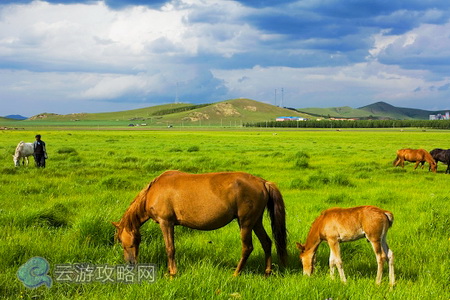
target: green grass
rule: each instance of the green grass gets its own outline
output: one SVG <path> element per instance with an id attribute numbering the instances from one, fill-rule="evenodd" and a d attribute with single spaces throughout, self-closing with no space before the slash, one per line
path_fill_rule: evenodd
<path id="1" fill-rule="evenodd" d="M 58 131 L 40 130 L 48 149 L 47 169 L 37 169 L 32 166 L 14 168 L 11 155 L 20 140 L 31 141 L 36 131 L 0 131 L 0 185 L 0 295 L 7 299 L 136 299 L 140 298 L 173 299 L 291 299 L 449 299 L 450 265 L 450 193 L 447 188 L 450 178 L 441 164 L 436 175 L 426 169 L 413 170 L 413 164 L 407 164 L 404 169 L 392 167 L 396 149 L 406 147 L 431 149 L 439 147 L 446 148 L 449 132 L 351 131 L 276 131 L 220 131 Z M 140 262 L 158 264 L 158 278 L 155 284 L 80 284 L 56 283 L 50 288 L 26 289 L 16 276 L 17 269 L 33 256 L 45 257 L 51 265 L 67 263 L 123 264 L 121 247 L 113 241 L 114 229 L 110 222 L 118 220 L 138 192 L 151 180 L 167 169 L 176 169 L 194 173 L 220 171 L 245 171 L 274 182 L 279 186 L 286 202 L 289 258 L 287 268 L 281 270 L 275 257 L 275 275 L 264 279 L 264 255 L 258 240 L 254 237 L 255 248 L 241 276 L 233 279 L 232 275 L 240 256 L 241 248 L 237 223 L 233 222 L 222 229 L 206 232 L 177 227 L 175 233 L 179 275 L 174 279 L 167 278 L 166 257 L 160 228 L 152 222 L 143 225 Z M 315 273 L 310 278 L 303 276 L 294 241 L 304 241 L 310 225 L 323 209 L 336 206 L 348 207 L 358 205 L 375 205 L 394 212 L 395 220 L 387 239 L 395 255 L 397 286 L 389 290 L 386 267 L 382 286 L 375 286 L 376 260 L 369 243 L 363 240 L 342 244 L 344 267 L 349 282 L 346 286 L 329 278 L 328 245 L 322 244 L 319 248 Z M 269 219 L 265 217 L 265 227 L 270 232 Z"/>

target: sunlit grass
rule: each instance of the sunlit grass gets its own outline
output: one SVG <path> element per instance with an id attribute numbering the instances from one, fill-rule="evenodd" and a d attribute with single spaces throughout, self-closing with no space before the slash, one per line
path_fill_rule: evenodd
<path id="1" fill-rule="evenodd" d="M 447 190 L 449 178 L 442 165 L 436 174 L 428 172 L 428 168 L 413 170 L 413 164 L 407 164 L 404 169 L 392 167 L 396 149 L 407 147 L 431 149 L 444 146 L 448 132 L 338 132 L 330 131 L 310 132 L 278 131 L 276 135 L 269 131 L 204 132 L 50 131 L 40 131 L 48 147 L 49 157 L 46 169 L 35 169 L 31 161 L 30 167 L 14 168 L 11 155 L 20 140 L 31 141 L 35 131 L 1 132 L 0 137 L 1 166 L 0 171 L 0 294 L 6 298 L 61 299 L 185 298 L 244 299 L 288 298 L 309 299 L 449 299 L 450 240 L 450 194 Z M 231 277 L 241 253 L 238 225 L 234 222 L 217 231 L 204 232 L 178 227 L 175 232 L 179 274 L 173 281 L 166 277 L 166 258 L 162 236 L 158 226 L 150 221 L 142 227 L 141 262 L 158 264 L 158 281 L 153 284 L 69 284 L 55 283 L 50 290 L 45 287 L 29 290 L 16 278 L 17 269 L 31 257 L 42 256 L 52 265 L 66 263 L 123 264 L 121 247 L 113 241 L 114 229 L 110 222 L 118 220 L 138 192 L 151 180 L 167 169 L 176 169 L 189 172 L 246 171 L 278 184 L 286 202 L 287 214 L 289 265 L 284 269 L 280 268 L 276 256 L 274 276 L 264 279 L 264 255 L 258 240 L 254 237 L 255 248 L 242 275 L 237 278 Z M 381 287 L 375 286 L 376 262 L 370 244 L 362 240 L 342 245 L 342 257 L 349 282 L 346 286 L 328 277 L 328 245 L 322 244 L 318 251 L 316 273 L 310 278 L 302 276 L 294 241 L 304 241 L 310 225 L 320 211 L 333 206 L 349 207 L 357 205 L 375 205 L 394 212 L 395 220 L 387 239 L 396 257 L 397 286 L 390 291 L 386 275 Z M 265 228 L 270 231 L 269 219 L 265 218 Z"/>

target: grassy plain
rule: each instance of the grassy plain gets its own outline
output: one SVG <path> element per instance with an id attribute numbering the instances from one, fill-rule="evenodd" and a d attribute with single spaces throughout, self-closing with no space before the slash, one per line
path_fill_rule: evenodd
<path id="1" fill-rule="evenodd" d="M 19 140 L 32 141 L 35 131 L 0 131 L 0 271 L 0 295 L 8 299 L 270 299 L 450 299 L 450 193 L 448 189 L 450 176 L 444 173 L 444 167 L 440 166 L 437 174 L 430 173 L 427 168 L 413 171 L 413 164 L 407 164 L 404 169 L 392 167 L 396 149 L 406 147 L 432 149 L 437 147 L 448 148 L 449 131 L 275 131 L 271 130 L 213 131 L 47 131 L 41 129 L 42 138 L 47 144 L 49 157 L 47 169 L 37 169 L 33 166 L 14 168 L 11 156 Z M 279 269 L 275 258 L 275 275 L 263 278 L 264 256 L 259 242 L 254 238 L 255 248 L 242 275 L 237 278 L 231 277 L 241 253 L 238 225 L 234 222 L 217 231 L 204 232 L 178 227 L 175 232 L 179 276 L 172 280 L 166 277 L 166 257 L 161 233 L 157 225 L 150 221 L 142 227 L 143 240 L 141 244 L 140 261 L 158 264 L 158 279 L 154 284 L 54 283 L 50 290 L 44 286 L 28 290 L 16 277 L 17 269 L 33 256 L 45 257 L 51 265 L 81 263 L 118 265 L 123 263 L 121 247 L 113 241 L 114 228 L 109 222 L 118 220 L 138 192 L 153 178 L 169 168 L 195 173 L 219 171 L 245 171 L 277 183 L 284 197 L 287 209 L 288 244 L 289 260 L 287 268 Z M 304 241 L 311 223 L 324 209 L 337 206 L 348 207 L 357 205 L 375 205 L 394 212 L 395 220 L 387 239 L 395 255 L 397 285 L 390 291 L 386 275 L 381 286 L 375 286 L 376 262 L 370 244 L 363 240 L 342 244 L 342 253 L 348 284 L 344 285 L 329 278 L 328 246 L 323 244 L 319 247 L 315 274 L 310 278 L 303 276 L 294 241 Z M 269 219 L 265 217 L 265 227 L 270 232 Z"/>

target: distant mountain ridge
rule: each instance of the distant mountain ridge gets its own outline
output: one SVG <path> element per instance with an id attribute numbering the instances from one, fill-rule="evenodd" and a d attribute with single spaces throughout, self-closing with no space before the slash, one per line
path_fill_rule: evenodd
<path id="1" fill-rule="evenodd" d="M 6 115 L 8 116 L 4 116 L 4 118 L 16 120 L 25 120 L 28 118 L 21 115 Z"/>
<path id="2" fill-rule="evenodd" d="M 445 112 L 450 110 L 431 111 L 419 109 L 397 107 L 382 101 L 368 105 L 354 109 L 354 108 L 346 107 L 316 108 L 311 108 L 297 109 L 299 111 L 317 116 L 340 118 L 375 119 L 413 119 L 428 120 L 430 115 L 445 114 Z"/>
<path id="3" fill-rule="evenodd" d="M 396 107 L 385 102 L 377 102 L 372 104 L 358 108 L 368 112 L 375 116 L 382 116 L 389 117 L 395 119 L 429 119 L 429 115 L 445 114 L 446 110 L 440 111 L 431 111 L 419 109 Z"/>

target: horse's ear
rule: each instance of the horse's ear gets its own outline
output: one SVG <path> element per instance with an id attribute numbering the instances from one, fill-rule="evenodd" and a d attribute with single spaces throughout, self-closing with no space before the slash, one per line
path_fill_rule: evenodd
<path id="1" fill-rule="evenodd" d="M 296 246 L 299 251 L 300 249 L 300 252 L 303 252 L 305 249 L 304 245 L 300 244 L 301 243 L 296 242 Z"/>
<path id="2" fill-rule="evenodd" d="M 114 227 L 116 227 L 116 229 L 119 229 L 120 226 L 118 225 L 121 223 L 117 222 L 111 222 Z"/>

